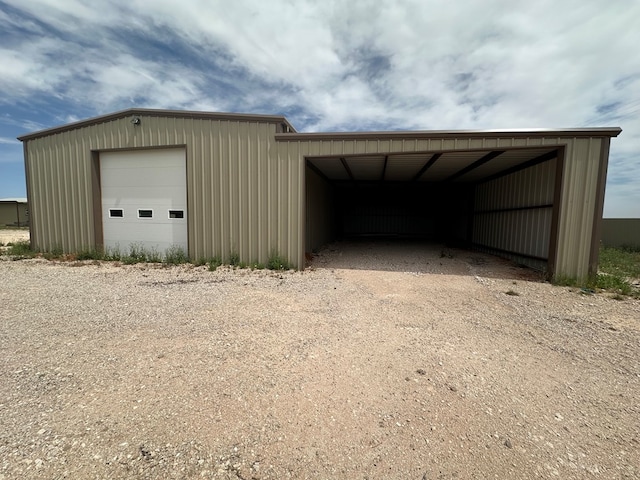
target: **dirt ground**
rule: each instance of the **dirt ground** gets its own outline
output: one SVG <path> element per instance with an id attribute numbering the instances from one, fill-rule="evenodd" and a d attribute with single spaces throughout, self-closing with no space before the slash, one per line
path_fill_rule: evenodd
<path id="1" fill-rule="evenodd" d="M 59 263 L 40 260 L 0 261 L 0 479 L 82 479 L 184 479 L 380 478 L 419 479 L 640 478 L 640 302 L 544 284 L 537 273 L 487 255 L 418 244 L 367 241 L 334 245 L 319 254 L 304 273 L 220 269 L 212 273 L 204 267 L 119 266 L 106 263 Z"/>
<path id="2" fill-rule="evenodd" d="M 2 228 L 0 231 L 0 247 L 9 243 L 12 243 L 20 241 L 29 241 L 29 229 L 18 229 Z"/>

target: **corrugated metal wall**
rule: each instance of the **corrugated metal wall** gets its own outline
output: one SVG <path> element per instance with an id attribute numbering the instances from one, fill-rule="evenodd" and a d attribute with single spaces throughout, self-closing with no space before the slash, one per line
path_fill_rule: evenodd
<path id="1" fill-rule="evenodd" d="M 312 252 L 334 239 L 335 235 L 335 223 L 332 187 L 311 169 L 306 167 L 306 233 L 305 237 L 306 241 L 306 252 Z"/>
<path id="2" fill-rule="evenodd" d="M 140 125 L 134 125 L 128 117 L 50 135 L 26 141 L 26 158 L 32 221 L 32 238 L 35 249 L 47 250 L 60 246 L 66 251 L 74 251 L 95 245 L 93 211 L 92 164 L 92 151 L 99 150 L 178 146 L 187 146 L 187 183 L 189 218 L 189 255 L 195 259 L 219 255 L 226 259 L 232 251 L 239 253 L 241 260 L 266 262 L 270 253 L 276 251 L 297 261 L 300 235 L 296 228 L 300 215 L 301 174 L 299 162 L 278 161 L 278 155 L 270 155 L 277 124 L 254 121 L 237 121 L 140 115 Z"/>
<path id="3" fill-rule="evenodd" d="M 567 145 L 565 154 L 561 205 L 559 214 L 558 235 L 558 249 L 555 268 L 556 273 L 582 279 L 589 275 L 589 261 L 592 241 L 598 242 L 599 238 L 593 238 L 594 228 L 594 213 L 596 209 L 596 200 L 598 193 L 598 179 L 601 167 L 606 169 L 606 159 L 601 160 L 603 142 L 609 143 L 609 138 L 595 138 L 574 138 L 566 139 Z"/>
<path id="4" fill-rule="evenodd" d="M 483 247 L 507 254 L 523 263 L 539 268 L 545 268 L 549 254 L 555 186 L 555 174 L 557 160 L 554 159 L 494 180 L 480 184 L 476 188 L 475 195 L 472 242 L 479 247 Z"/>

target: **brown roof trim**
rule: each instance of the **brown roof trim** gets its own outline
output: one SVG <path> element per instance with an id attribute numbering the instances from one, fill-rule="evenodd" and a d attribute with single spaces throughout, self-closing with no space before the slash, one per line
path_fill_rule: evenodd
<path id="1" fill-rule="evenodd" d="M 137 115 L 142 116 L 148 116 L 171 117 L 239 121 L 274 123 L 285 123 L 292 131 L 296 131 L 295 129 L 284 116 L 272 115 L 249 114 L 214 112 L 171 110 L 136 108 L 132 108 L 104 115 L 99 116 L 23 135 L 17 138 L 22 141 L 28 140 L 87 126 L 103 123 L 124 117 Z"/>
<path id="2" fill-rule="evenodd" d="M 276 134 L 275 139 L 282 142 L 301 141 L 346 140 L 387 140 L 410 139 L 424 139 L 462 137 L 500 138 L 513 137 L 520 138 L 553 137 L 617 137 L 623 130 L 619 127 L 598 127 L 596 128 L 541 129 L 491 130 L 449 130 L 427 131 L 388 131 L 366 132 L 296 133 L 288 133 Z"/>

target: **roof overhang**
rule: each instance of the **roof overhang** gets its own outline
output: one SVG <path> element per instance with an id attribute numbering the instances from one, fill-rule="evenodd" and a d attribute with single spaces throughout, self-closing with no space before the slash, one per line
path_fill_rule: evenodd
<path id="1" fill-rule="evenodd" d="M 295 129 L 284 116 L 251 114 L 229 113 L 190 111 L 134 108 L 124 110 L 71 123 L 23 135 L 17 139 L 24 142 L 24 141 L 72 130 L 83 127 L 104 123 L 122 118 L 137 116 L 149 116 L 173 118 L 191 118 L 196 119 L 221 120 L 273 123 L 280 123 L 286 125 L 290 131 L 295 132 Z"/>
<path id="2" fill-rule="evenodd" d="M 299 133 L 276 134 L 276 141 L 284 143 L 293 142 L 305 142 L 311 144 L 305 151 L 334 151 L 333 147 L 326 147 L 327 142 L 335 143 L 338 151 L 343 142 L 364 145 L 357 154 L 306 155 L 306 165 L 327 181 L 335 185 L 346 184 L 386 184 L 401 182 L 481 183 L 558 157 L 562 144 L 558 139 L 565 138 L 609 138 L 618 136 L 622 130 L 617 127 L 599 128 L 493 130 L 402 131 L 370 132 Z M 441 151 L 401 152 L 404 141 L 416 142 L 422 140 L 445 140 L 451 147 Z M 372 143 L 376 152 L 368 155 L 366 146 Z M 377 147 L 384 142 L 390 150 L 386 153 Z M 475 144 L 480 145 L 477 149 L 470 146 Z M 511 147 L 499 147 L 507 144 Z M 548 143 L 545 139 L 553 139 Z"/>
<path id="3" fill-rule="evenodd" d="M 369 131 L 353 132 L 285 133 L 276 135 L 276 140 L 281 142 L 300 141 L 362 140 L 389 140 L 412 139 L 435 139 L 456 137 L 461 138 L 506 138 L 567 137 L 617 137 L 623 130 L 618 127 L 596 127 L 590 128 L 547 129 L 543 128 L 502 130 L 440 130 L 418 131 Z"/>

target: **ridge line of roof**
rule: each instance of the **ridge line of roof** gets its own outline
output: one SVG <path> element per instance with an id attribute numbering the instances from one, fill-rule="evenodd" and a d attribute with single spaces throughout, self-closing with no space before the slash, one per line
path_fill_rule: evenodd
<path id="1" fill-rule="evenodd" d="M 21 141 L 29 140 L 82 127 L 102 123 L 129 115 L 139 115 L 233 120 L 248 121 L 284 122 L 294 133 L 280 133 L 275 135 L 276 141 L 324 140 L 369 139 L 418 138 L 441 138 L 457 136 L 476 137 L 494 137 L 509 136 L 522 137 L 561 136 L 600 136 L 617 137 L 623 130 L 619 127 L 564 128 L 565 129 L 547 128 L 513 129 L 505 130 L 496 129 L 478 130 L 420 130 L 398 131 L 362 131 L 340 132 L 297 132 L 284 115 L 276 115 L 176 110 L 137 108 L 131 108 L 29 133 L 16 137 Z"/>
<path id="2" fill-rule="evenodd" d="M 81 127 L 102 123 L 119 118 L 132 115 L 139 115 L 196 118 L 221 119 L 247 121 L 251 121 L 280 122 L 284 123 L 295 132 L 295 128 L 290 123 L 284 115 L 274 115 L 199 111 L 138 108 L 130 108 L 111 113 L 94 117 L 25 134 L 17 137 L 18 140 L 23 141 L 75 129 Z"/>
<path id="3" fill-rule="evenodd" d="M 440 138 L 461 136 L 466 137 L 541 137 L 545 136 L 568 137 L 600 136 L 617 137 L 623 130 L 619 127 L 592 127 L 588 128 L 574 128 L 552 129 L 539 128 L 499 130 L 495 129 L 479 130 L 425 130 L 395 131 L 371 131 L 349 132 L 318 132 L 280 133 L 275 135 L 276 141 L 323 140 L 372 139 L 417 138 Z"/>

